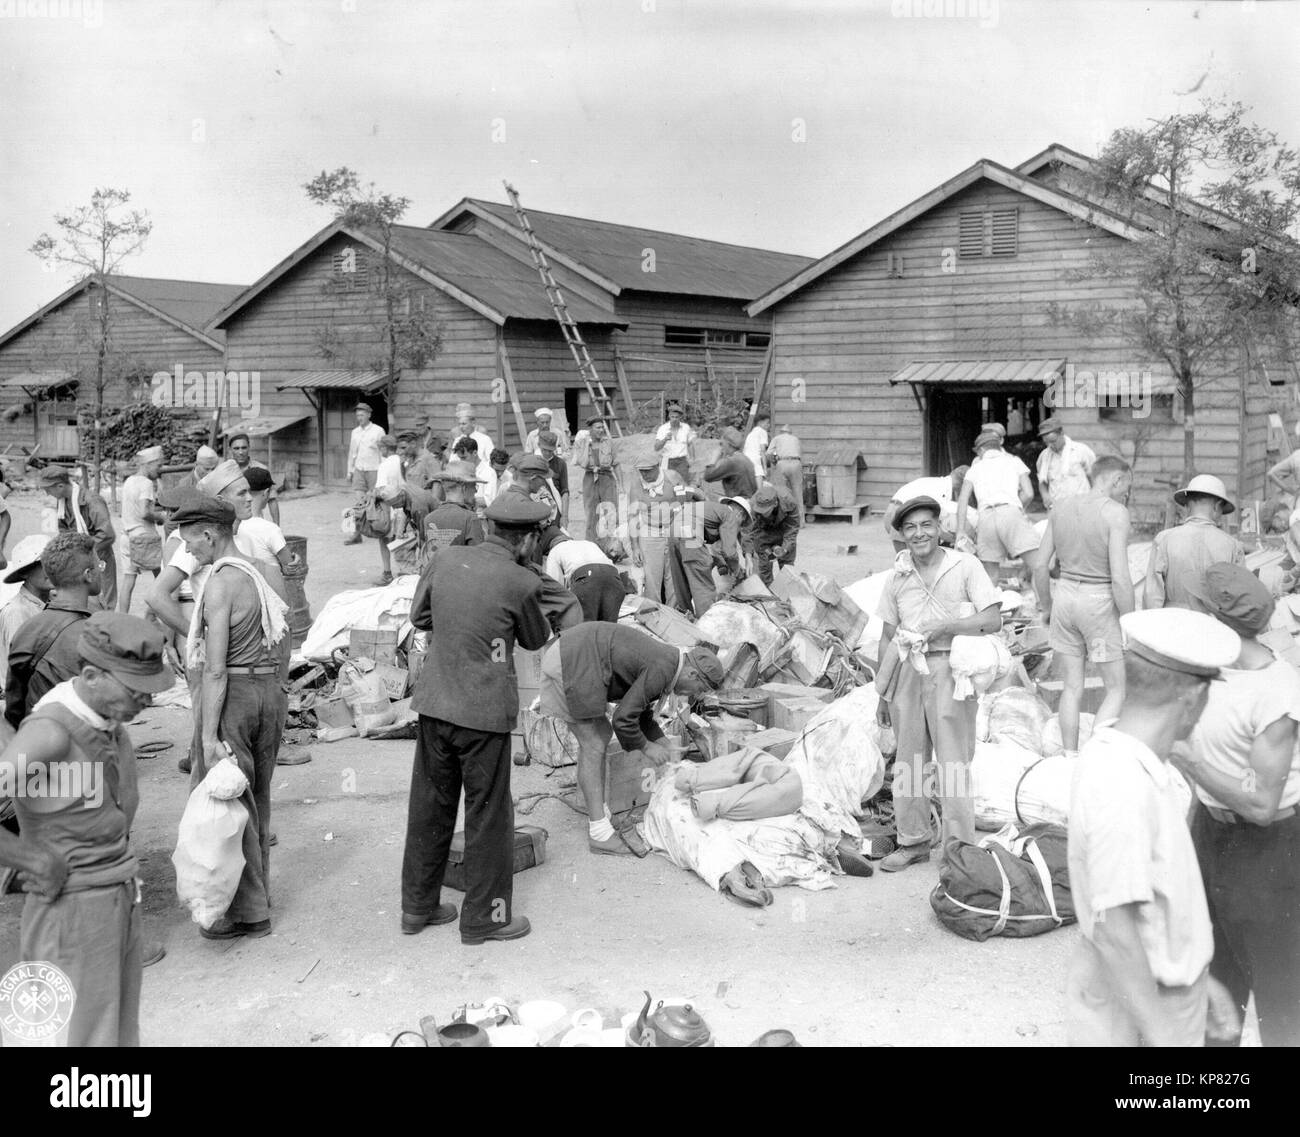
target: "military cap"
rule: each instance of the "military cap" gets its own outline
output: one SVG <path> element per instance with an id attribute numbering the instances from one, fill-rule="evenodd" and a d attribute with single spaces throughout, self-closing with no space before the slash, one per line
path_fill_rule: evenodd
<path id="1" fill-rule="evenodd" d="M 660 456 L 652 454 L 637 460 L 634 465 L 634 469 L 641 470 L 658 469 L 662 463 Z"/>
<path id="2" fill-rule="evenodd" d="M 939 501 L 929 496 L 922 495 L 911 499 L 900 506 L 894 515 L 892 522 L 894 528 L 899 529 L 907 516 L 911 513 L 922 509 L 932 511 L 937 519 L 941 516 L 942 510 Z"/>
<path id="3" fill-rule="evenodd" d="M 769 485 L 764 485 L 757 490 L 750 500 L 751 511 L 765 517 L 774 512 L 778 505 L 780 499 L 777 490 Z"/>
<path id="4" fill-rule="evenodd" d="M 156 461 L 162 461 L 164 457 L 163 447 L 155 445 L 141 449 L 137 455 L 137 459 L 141 464 Z"/>
<path id="5" fill-rule="evenodd" d="M 1227 562 L 1218 562 L 1207 567 L 1199 586 L 1192 589 L 1207 606 L 1209 613 L 1241 636 L 1253 637 L 1268 628 L 1276 603 L 1267 587 L 1247 568 Z"/>
<path id="6" fill-rule="evenodd" d="M 686 654 L 686 659 L 699 673 L 712 689 L 720 687 L 725 677 L 725 671 L 717 655 L 709 649 L 697 646 L 689 650 Z"/>
<path id="7" fill-rule="evenodd" d="M 546 460 L 535 454 L 519 453 L 511 461 L 511 466 L 519 473 L 526 476 L 536 476 L 547 477 L 552 473 Z"/>
<path id="8" fill-rule="evenodd" d="M 1045 419 L 1040 423 L 1037 433 L 1041 437 L 1047 434 L 1057 432 L 1063 432 L 1063 425 L 1057 417 L 1053 416 Z"/>
<path id="9" fill-rule="evenodd" d="M 203 477 L 197 484 L 198 488 L 202 493 L 216 496 L 238 480 L 245 478 L 245 472 L 232 458 L 223 461 L 211 472 Z"/>
<path id="10" fill-rule="evenodd" d="M 44 486 L 60 483 L 69 483 L 71 470 L 65 467 L 55 466 L 45 466 L 40 472 L 39 483 Z"/>
<path id="11" fill-rule="evenodd" d="M 741 450 L 744 446 L 744 439 L 740 432 L 734 428 L 725 428 L 721 433 L 721 438 L 731 445 L 734 449 Z"/>
<path id="12" fill-rule="evenodd" d="M 17 583 L 25 579 L 32 569 L 40 564 L 42 552 L 51 539 L 51 534 L 32 534 L 18 541 L 11 552 L 8 571 L 3 579 L 3 583 Z"/>
<path id="13" fill-rule="evenodd" d="M 214 524 L 232 527 L 236 519 L 236 510 L 227 502 L 210 494 L 200 493 L 188 493 L 183 496 L 171 519 L 172 523 L 178 528 L 198 524 Z"/>
<path id="14" fill-rule="evenodd" d="M 141 693 L 159 693 L 170 689 L 176 680 L 165 660 L 163 637 L 155 625 L 139 617 L 113 612 L 98 611 L 92 614 L 83 624 L 78 646 L 79 655 L 87 662 L 103 669 L 128 688 Z"/>
<path id="15" fill-rule="evenodd" d="M 504 493 L 497 496 L 487 508 L 485 515 L 488 520 L 499 526 L 507 528 L 531 528 L 541 525 L 549 519 L 552 511 L 550 507 L 534 501 L 522 493 Z"/>
<path id="16" fill-rule="evenodd" d="M 363 401 L 359 401 L 354 407 L 354 410 L 364 410 L 371 413 L 373 416 L 373 409 L 371 405 Z"/>
<path id="17" fill-rule="evenodd" d="M 1221 668 L 1232 665 L 1241 653 L 1241 641 L 1237 633 L 1210 615 L 1181 608 L 1142 609 L 1124 614 L 1120 619 L 1126 650 L 1150 663 L 1168 670 L 1206 678 L 1217 678 Z"/>
<path id="18" fill-rule="evenodd" d="M 245 479 L 253 492 L 258 492 L 272 488 L 274 484 L 274 480 L 270 472 L 263 467 L 250 466 L 242 472 Z"/>

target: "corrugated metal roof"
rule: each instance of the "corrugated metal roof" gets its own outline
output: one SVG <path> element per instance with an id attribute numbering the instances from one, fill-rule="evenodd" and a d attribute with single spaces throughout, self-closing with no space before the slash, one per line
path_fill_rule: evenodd
<path id="1" fill-rule="evenodd" d="M 655 230 L 527 209 L 528 219 L 541 241 L 609 278 L 624 289 L 700 295 L 752 300 L 811 263 L 813 258 L 724 243 Z M 510 205 L 474 199 L 467 199 L 516 227 L 517 221 Z M 645 271 L 646 250 L 654 252 L 654 272 Z"/>
<path id="2" fill-rule="evenodd" d="M 0 386 L 8 388 L 35 389 L 46 389 L 63 385 L 72 381 L 73 377 L 69 372 L 60 370 L 52 370 L 41 372 L 28 372 L 17 374 L 0 381 Z"/>
<path id="3" fill-rule="evenodd" d="M 474 235 L 395 225 L 393 232 L 393 248 L 397 253 L 423 265 L 432 273 L 506 316 L 521 319 L 554 320 L 555 316 L 538 273 L 532 263 L 520 261 Z M 605 309 L 566 289 L 564 295 L 570 315 L 579 323 L 625 325 L 610 309 Z"/>
<path id="4" fill-rule="evenodd" d="M 1065 361 L 1062 357 L 1012 360 L 970 360 L 912 361 L 891 378 L 891 384 L 904 383 L 926 385 L 1031 384 L 1038 383 L 1045 385 L 1062 370 Z"/>
<path id="5" fill-rule="evenodd" d="M 385 384 L 385 379 L 382 374 L 372 371 L 334 370 L 318 370 L 301 372 L 277 385 L 278 391 L 291 388 L 302 389 L 320 389 L 324 388 L 345 389 L 357 389 L 365 391 L 372 391 Z"/>
<path id="6" fill-rule="evenodd" d="M 142 300 L 191 328 L 202 330 L 223 306 L 244 290 L 245 286 L 204 282 L 176 280 L 119 275 L 109 275 L 108 280 L 118 288 Z"/>
<path id="7" fill-rule="evenodd" d="M 298 413 L 280 416 L 265 416 L 237 419 L 222 428 L 221 434 L 226 435 L 234 433 L 245 433 L 252 437 L 261 437 L 269 435 L 312 417 L 309 413 Z"/>

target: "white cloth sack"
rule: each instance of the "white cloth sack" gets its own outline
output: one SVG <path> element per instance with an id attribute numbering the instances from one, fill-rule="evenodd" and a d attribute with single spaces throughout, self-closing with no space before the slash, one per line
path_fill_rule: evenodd
<path id="1" fill-rule="evenodd" d="M 399 641 L 404 640 L 411 630 L 408 618 L 412 604 L 418 576 L 409 574 L 398 577 L 386 587 L 340 592 L 330 598 L 315 619 L 299 652 L 302 658 L 315 661 L 329 661 L 333 650 L 349 645 L 351 627 L 374 628 L 399 627 Z"/>
<path id="2" fill-rule="evenodd" d="M 238 799 L 248 787 L 248 780 L 233 760 L 226 758 L 214 765 L 204 779 L 191 793 L 179 826 L 177 846 L 172 859 L 176 871 L 178 899 L 189 908 L 193 920 L 203 928 L 209 928 L 225 913 L 234 897 L 245 865 L 241 839 L 249 819 L 247 808 Z"/>
<path id="3" fill-rule="evenodd" d="M 1012 669 L 1012 657 L 1003 639 L 997 635 L 970 636 L 958 635 L 953 638 L 951 646 L 950 665 L 954 680 L 954 698 L 964 700 L 982 694 L 998 679 L 1005 677 Z"/>

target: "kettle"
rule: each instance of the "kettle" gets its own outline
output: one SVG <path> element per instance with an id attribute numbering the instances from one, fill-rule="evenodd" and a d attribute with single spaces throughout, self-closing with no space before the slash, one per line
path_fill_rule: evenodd
<path id="1" fill-rule="evenodd" d="M 633 1044 L 642 1047 L 707 1047 L 713 1045 L 711 1031 L 700 1015 L 690 1005 L 665 1007 L 663 1001 L 659 1002 L 653 1014 L 649 1014 L 652 1001 L 649 991 L 644 991 L 646 1000 L 638 1018 L 630 1031 L 630 1039 Z"/>

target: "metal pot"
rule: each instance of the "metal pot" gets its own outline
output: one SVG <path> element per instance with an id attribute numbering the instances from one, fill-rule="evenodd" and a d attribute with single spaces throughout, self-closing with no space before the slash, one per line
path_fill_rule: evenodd
<path id="1" fill-rule="evenodd" d="M 651 994 L 645 991 L 646 1001 L 637 1020 L 630 1033 L 633 1042 L 640 1047 L 703 1047 L 712 1045 L 711 1031 L 703 1019 L 690 1005 L 666 1007 L 661 1000 L 656 1007 L 654 1013 L 650 1015 Z"/>

